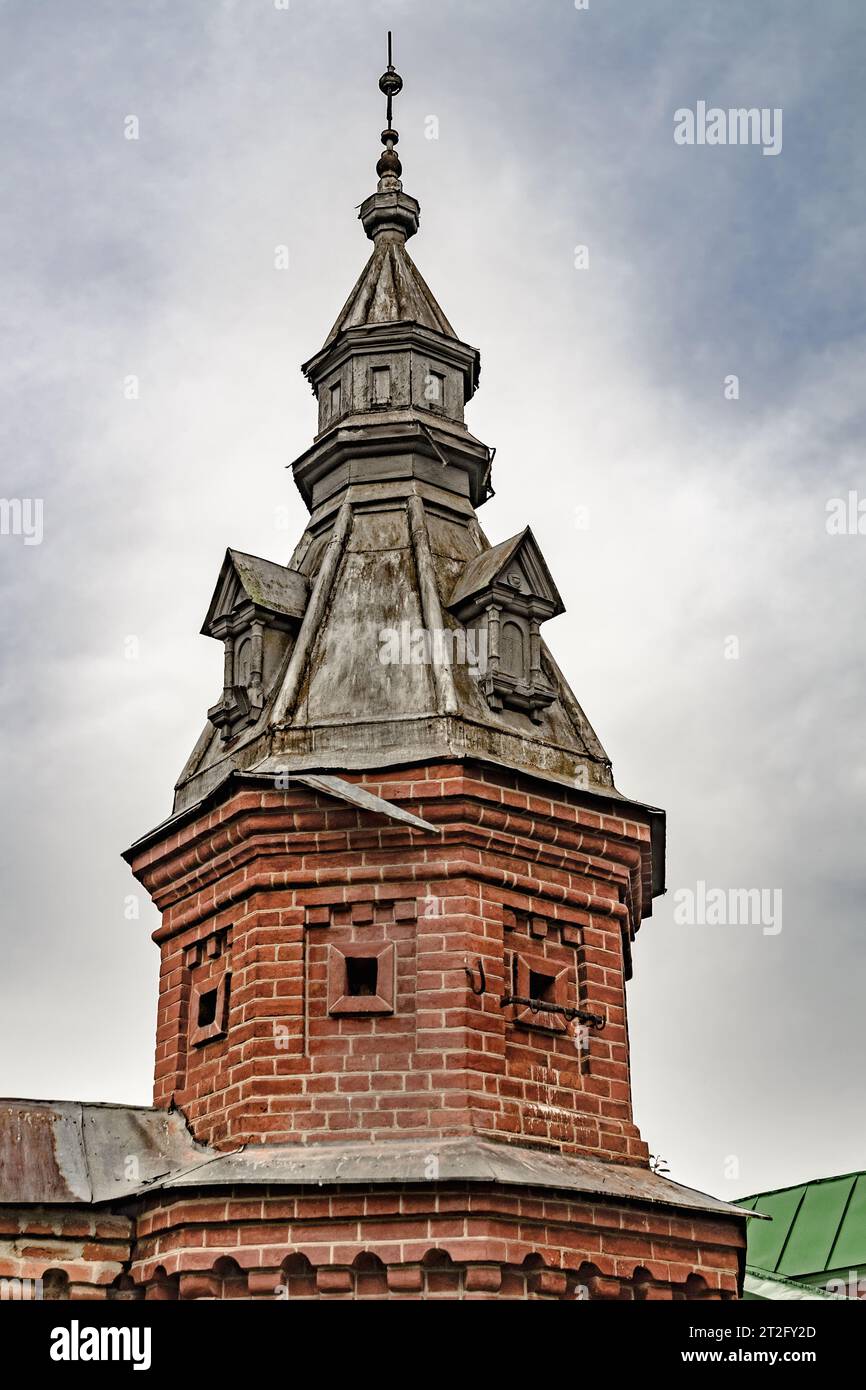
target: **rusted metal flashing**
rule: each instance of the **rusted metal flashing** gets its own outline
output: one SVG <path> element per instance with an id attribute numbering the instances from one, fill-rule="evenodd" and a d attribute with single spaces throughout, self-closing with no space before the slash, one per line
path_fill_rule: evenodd
<path id="1" fill-rule="evenodd" d="M 152 1108 L 63 1101 L 9 1099 L 0 1101 L 0 1204 L 91 1204 L 129 1197 L 178 1171 L 187 1170 L 213 1152 L 193 1142 L 181 1113 Z"/>
<path id="2" fill-rule="evenodd" d="M 180 1111 L 63 1101 L 4 1100 L 0 1102 L 0 1204 L 99 1204 L 151 1192 L 207 1188 L 372 1185 L 429 1182 L 431 1152 L 437 1158 L 437 1183 L 491 1183 L 545 1188 L 610 1201 L 637 1202 L 719 1216 L 762 1216 L 681 1185 L 649 1170 L 590 1158 L 575 1157 L 474 1137 L 413 1141 L 394 1140 L 320 1145 L 252 1145 L 227 1154 L 194 1142 Z"/>

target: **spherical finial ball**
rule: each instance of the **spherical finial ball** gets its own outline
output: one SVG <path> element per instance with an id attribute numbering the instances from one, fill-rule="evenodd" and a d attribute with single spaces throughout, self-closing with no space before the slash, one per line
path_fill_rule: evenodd
<path id="1" fill-rule="evenodd" d="M 379 81 L 379 88 L 386 97 L 392 97 L 398 94 L 402 89 L 403 85 L 403 81 L 399 74 L 392 70 L 388 70 L 382 76 Z"/>
<path id="2" fill-rule="evenodd" d="M 400 159 L 393 149 L 386 149 L 378 160 L 376 167 L 376 171 L 380 178 L 388 174 L 392 174 L 399 178 L 402 172 L 402 167 Z"/>

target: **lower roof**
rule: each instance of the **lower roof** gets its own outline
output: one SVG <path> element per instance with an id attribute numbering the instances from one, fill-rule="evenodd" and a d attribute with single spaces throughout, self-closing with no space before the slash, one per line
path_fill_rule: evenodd
<path id="1" fill-rule="evenodd" d="M 133 1197 L 147 1192 L 191 1188 L 404 1184 L 430 1181 L 431 1139 L 301 1145 L 255 1145 L 224 1153 L 194 1142 L 181 1111 L 81 1102 L 5 1100 L 0 1101 L 0 1201 L 4 1204 L 96 1204 Z M 748 1211 L 674 1182 L 650 1170 L 591 1158 L 576 1157 L 473 1137 L 457 1137 L 436 1141 L 437 1182 L 492 1183 L 552 1189 L 612 1201 L 633 1201 L 713 1215 L 745 1217 Z"/>
<path id="2" fill-rule="evenodd" d="M 771 1216 L 771 1222 L 749 1223 L 747 1263 L 767 1273 L 794 1279 L 866 1267 L 866 1172 L 854 1172 L 845 1175 L 821 1179 L 743 1198 L 738 1205 L 756 1213 Z"/>

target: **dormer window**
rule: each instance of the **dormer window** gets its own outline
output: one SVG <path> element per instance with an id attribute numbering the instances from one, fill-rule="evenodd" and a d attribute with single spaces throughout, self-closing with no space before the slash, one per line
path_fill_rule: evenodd
<path id="1" fill-rule="evenodd" d="M 479 681 L 492 710 L 508 708 L 527 714 L 536 723 L 540 721 L 542 712 L 557 695 L 543 668 L 540 632 L 540 623 L 565 610 L 534 537 L 528 527 L 523 533 L 477 556 L 465 569 L 454 590 L 448 606 L 464 625 L 473 627 L 486 645 L 487 661 Z"/>
<path id="2" fill-rule="evenodd" d="M 228 550 L 202 632 L 224 643 L 223 698 L 207 712 L 211 723 L 220 730 L 226 743 L 259 719 L 276 676 L 305 611 L 308 584 L 300 573 L 269 561 Z"/>
<path id="3" fill-rule="evenodd" d="M 521 626 L 512 618 L 501 623 L 500 662 L 502 669 L 521 681 L 527 679 L 528 665 L 526 658 L 526 645 L 525 634 Z"/>
<path id="4" fill-rule="evenodd" d="M 252 637 L 245 637 L 236 647 L 234 655 L 234 683 L 247 687 L 251 686 L 254 668 L 253 643 Z"/>

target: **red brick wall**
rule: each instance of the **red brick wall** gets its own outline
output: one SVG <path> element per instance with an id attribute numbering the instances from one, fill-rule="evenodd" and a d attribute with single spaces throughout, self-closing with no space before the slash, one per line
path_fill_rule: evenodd
<path id="1" fill-rule="evenodd" d="M 644 1163 L 647 1152 L 632 1122 L 624 986 L 631 940 L 646 906 L 650 876 L 648 824 L 602 814 L 577 793 L 542 794 L 525 779 L 487 768 L 445 764 L 366 776 L 364 786 L 437 824 L 436 837 L 292 785 L 291 790 L 244 789 L 137 858 L 132 867 L 164 913 L 158 939 L 162 954 L 154 1103 L 181 1105 L 197 1138 L 227 1148 L 243 1142 L 452 1135 L 474 1131 Z M 395 1012 L 356 1016 L 329 1012 L 328 971 L 333 952 L 393 945 Z M 606 1016 L 603 1032 L 589 1031 L 584 1051 L 565 1021 L 499 1005 L 512 986 L 512 956 L 535 968 L 562 970 L 563 1002 Z M 194 991 L 214 985 L 224 969 L 231 971 L 226 1035 L 189 1045 L 199 1017 Z"/>
<path id="2" fill-rule="evenodd" d="M 445 1189 L 433 1183 L 399 1189 L 325 1189 L 314 1192 L 168 1195 L 144 1199 L 131 1271 L 136 1287 L 147 1289 L 149 1297 L 542 1297 L 621 1300 L 736 1297 L 745 1241 L 740 1222 L 652 1208 L 645 1205 L 576 1198 L 542 1190 L 451 1184 Z"/>
<path id="3" fill-rule="evenodd" d="M 0 1297 L 25 1301 L 68 1298 L 83 1299 L 119 1296 L 131 1256 L 134 1225 L 127 1215 L 119 1215 L 78 1204 L 65 1206 L 25 1207 L 0 1206 L 0 1282 Z"/>
<path id="4" fill-rule="evenodd" d="M 402 1186 L 162 1192 L 127 1202 L 124 1214 L 85 1206 L 0 1208 L 0 1281 L 0 1297 L 12 1298 L 130 1299 L 263 1298 L 480 1298 L 606 1300 L 736 1298 L 745 1245 L 742 1221 L 623 1202 L 503 1185 L 438 1184 L 435 1180 Z"/>

